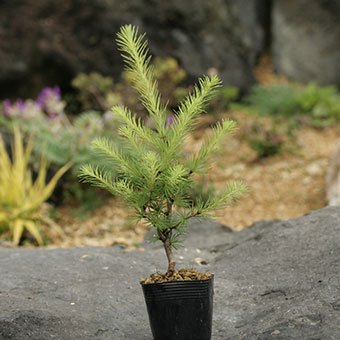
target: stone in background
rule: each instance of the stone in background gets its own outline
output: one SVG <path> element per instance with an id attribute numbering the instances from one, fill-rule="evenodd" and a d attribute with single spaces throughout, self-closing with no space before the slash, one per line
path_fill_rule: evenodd
<path id="1" fill-rule="evenodd" d="M 293 80 L 304 83 L 311 82 L 315 82 L 321 85 L 332 85 L 340 84 L 340 0 L 274 0 L 273 4 L 272 19 L 272 55 L 275 68 L 278 73 L 283 74 Z"/>
<path id="2" fill-rule="evenodd" d="M 326 181 L 326 194 L 327 200 L 329 205 L 334 206 L 340 206 L 340 143 L 339 143 L 330 161 L 329 167 L 327 172 Z"/>
<path id="3" fill-rule="evenodd" d="M 267 2 L 262 0 L 208 0 L 194 0 L 190 1 L 176 0 L 161 1 L 157 0 L 95 0 L 91 1 L 75 0 L 56 1 L 52 0 L 3 0 L 0 4 L 0 99 L 9 96 L 34 96 L 43 86 L 57 84 L 66 89 L 72 77 L 81 72 L 97 71 L 105 75 L 118 76 L 122 70 L 122 61 L 115 48 L 114 38 L 121 24 L 131 23 L 139 26 L 141 31 L 147 32 L 152 54 L 159 56 L 172 56 L 177 58 L 190 77 L 197 77 L 212 68 L 218 69 L 225 85 L 235 85 L 247 90 L 253 82 L 252 69 L 263 48 L 264 41 L 263 14 Z"/>
<path id="4" fill-rule="evenodd" d="M 293 80 L 304 83 L 313 82 L 323 85 L 340 84 L 340 0 L 272 0 L 194 0 L 190 1 L 176 0 L 161 1 L 157 0 L 65 0 L 61 1 L 45 0 L 3 0 L 0 4 L 0 97 L 35 96 L 43 86 L 58 84 L 66 91 L 71 79 L 80 72 L 97 71 L 105 75 L 118 77 L 122 70 L 122 63 L 114 43 L 115 34 L 122 24 L 131 23 L 139 26 L 142 31 L 147 31 L 151 52 L 156 56 L 172 56 L 178 59 L 181 65 L 189 74 L 188 82 L 213 68 L 218 70 L 225 84 L 237 86 L 246 91 L 254 82 L 252 71 L 260 54 L 264 52 L 270 43 L 275 70 Z"/>

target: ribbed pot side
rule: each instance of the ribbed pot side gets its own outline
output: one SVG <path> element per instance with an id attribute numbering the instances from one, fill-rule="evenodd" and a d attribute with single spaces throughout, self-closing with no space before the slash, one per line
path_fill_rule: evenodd
<path id="1" fill-rule="evenodd" d="M 149 316 L 150 324 L 154 340 L 210 340 L 212 327 L 213 301 L 213 277 L 208 280 L 194 281 L 176 281 L 163 283 L 149 284 L 142 284 L 143 291 Z"/>

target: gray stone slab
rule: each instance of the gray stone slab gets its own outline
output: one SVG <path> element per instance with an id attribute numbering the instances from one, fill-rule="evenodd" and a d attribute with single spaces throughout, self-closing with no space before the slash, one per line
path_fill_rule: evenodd
<path id="1" fill-rule="evenodd" d="M 213 270 L 216 276 L 214 305 L 213 340 L 246 339 L 340 339 L 340 208 L 331 207 L 319 210 L 302 217 L 286 221 L 259 222 L 249 229 L 235 234 L 218 224 L 210 222 L 191 225 L 184 247 L 176 253 L 181 266 L 192 266 L 199 257 L 208 261 L 207 265 L 196 265 L 202 269 Z M 165 268 L 165 257 L 161 248 L 145 243 L 145 251 L 127 252 L 118 248 L 86 248 L 49 250 L 41 249 L 14 249 L 0 248 L 0 339 L 94 339 L 147 340 L 152 339 L 139 280 L 143 276 Z"/>

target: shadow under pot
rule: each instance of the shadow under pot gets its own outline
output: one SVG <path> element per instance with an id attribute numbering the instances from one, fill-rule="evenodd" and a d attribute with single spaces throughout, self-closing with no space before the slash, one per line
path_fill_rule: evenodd
<path id="1" fill-rule="evenodd" d="M 175 281 L 162 283 L 148 284 L 142 284 L 143 291 L 148 312 L 150 324 L 154 340 L 211 340 L 213 305 L 213 276 L 207 280 L 187 281 Z"/>

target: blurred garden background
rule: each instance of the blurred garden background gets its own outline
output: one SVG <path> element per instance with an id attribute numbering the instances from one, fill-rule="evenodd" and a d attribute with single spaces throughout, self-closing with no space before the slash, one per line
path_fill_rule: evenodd
<path id="1" fill-rule="evenodd" d="M 336 149 L 340 134 L 340 0 L 334 0 L 195 0 L 189 1 L 119 0 L 1 0 L 0 5 L 0 246 L 14 245 L 60 247 L 121 244 L 124 248 L 138 246 L 147 231 L 144 226 L 134 224 L 130 211 L 115 198 L 98 189 L 79 183 L 76 173 L 83 162 L 98 164 L 99 160 L 90 148 L 91 140 L 99 136 L 108 136 L 116 140 L 119 123 L 110 108 L 123 103 L 151 127 L 153 126 L 131 86 L 115 44 L 115 35 L 121 25 L 131 23 L 147 34 L 155 72 L 164 100 L 168 103 L 169 115 L 176 113 L 176 103 L 192 90 L 192 83 L 202 74 L 218 74 L 225 84 L 186 143 L 187 152 L 196 152 L 211 128 L 222 117 L 236 120 L 239 128 L 233 136 L 225 141 L 206 178 L 198 178 L 197 192 L 192 193 L 193 201 L 197 195 L 208 195 L 232 179 L 243 179 L 251 191 L 236 205 L 216 213 L 219 221 L 235 230 L 240 230 L 260 220 L 291 218 L 328 205 L 329 184 L 326 179 L 331 159 Z"/>

